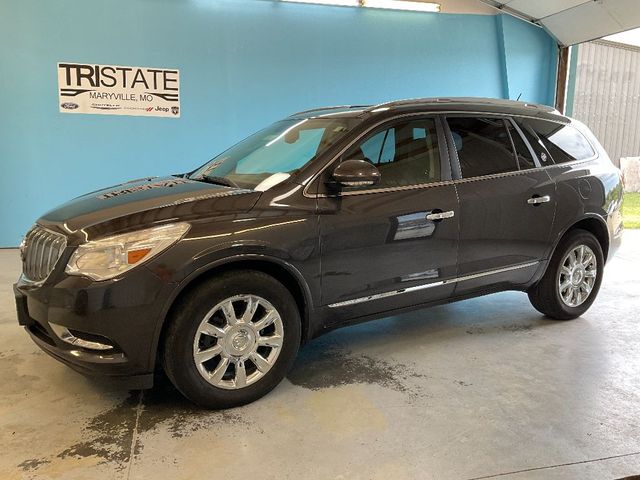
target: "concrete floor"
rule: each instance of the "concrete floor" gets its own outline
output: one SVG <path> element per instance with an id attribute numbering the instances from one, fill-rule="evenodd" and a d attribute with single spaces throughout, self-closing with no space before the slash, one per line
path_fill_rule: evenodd
<path id="1" fill-rule="evenodd" d="M 640 231 L 627 231 L 623 248 L 608 266 L 600 296 L 585 317 L 564 323 L 545 320 L 532 308 L 524 294 L 510 292 L 390 318 L 334 332 L 309 344 L 301 353 L 293 372 L 274 392 L 252 405 L 224 412 L 199 411 L 184 400 L 165 382 L 147 392 L 114 390 L 88 380 L 41 353 L 17 325 L 10 285 L 18 276 L 19 264 L 17 250 L 0 250 L 0 478 L 105 479 L 275 478 L 364 479 L 376 478 L 467 479 L 489 478 L 522 479 L 608 479 L 640 474 L 640 290 L 636 274 L 640 267 Z"/>

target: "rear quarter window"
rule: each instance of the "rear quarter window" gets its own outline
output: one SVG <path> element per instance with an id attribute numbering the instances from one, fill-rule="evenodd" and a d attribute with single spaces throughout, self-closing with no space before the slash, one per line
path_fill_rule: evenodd
<path id="1" fill-rule="evenodd" d="M 576 160 L 584 160 L 592 157 L 596 154 L 591 145 L 585 137 L 579 130 L 572 126 L 548 121 L 531 119 L 527 119 L 523 122 L 533 130 L 541 142 L 546 148 L 556 164 L 569 162 Z"/>

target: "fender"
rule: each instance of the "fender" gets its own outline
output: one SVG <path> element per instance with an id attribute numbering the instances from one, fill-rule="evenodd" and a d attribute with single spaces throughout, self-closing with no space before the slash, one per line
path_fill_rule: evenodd
<path id="1" fill-rule="evenodd" d="M 594 220 L 598 221 L 607 233 L 608 239 L 609 244 L 611 240 L 609 230 L 606 221 L 600 215 L 593 213 L 587 213 L 580 218 L 575 220 L 557 233 L 556 238 L 552 241 L 551 246 L 546 256 L 546 260 L 548 260 L 552 257 L 556 250 L 558 245 L 561 240 L 569 230 L 573 228 L 582 221 L 587 220 Z M 603 253 L 606 259 L 608 257 L 608 252 L 603 248 Z"/>
<path id="2" fill-rule="evenodd" d="M 162 310 L 155 328 L 150 351 L 149 365 L 153 371 L 155 365 L 161 332 L 165 324 L 169 310 L 181 293 L 196 279 L 210 271 L 223 266 L 248 260 L 258 260 L 274 264 L 283 268 L 295 278 L 303 293 L 303 299 L 306 315 L 302 315 L 303 332 L 311 330 L 308 327 L 310 311 L 313 307 L 312 292 L 300 271 L 290 263 L 280 258 L 268 254 L 251 252 L 237 252 L 238 248 L 231 248 L 215 249 L 215 252 L 207 252 L 206 256 L 210 256 L 215 253 L 217 258 L 193 270 L 177 283 L 164 303 Z M 255 244 L 251 246 L 264 249 L 267 245 Z M 303 341 L 308 340 L 303 335 Z M 244 248 L 251 245 L 243 245 Z"/>

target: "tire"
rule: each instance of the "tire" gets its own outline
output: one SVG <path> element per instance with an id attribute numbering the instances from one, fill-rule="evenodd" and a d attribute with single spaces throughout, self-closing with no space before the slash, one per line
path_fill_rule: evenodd
<path id="1" fill-rule="evenodd" d="M 249 403 L 267 394 L 281 381 L 293 364 L 300 344 L 301 322 L 299 310 L 289 290 L 271 276 L 257 271 L 243 270 L 224 273 L 196 286 L 178 301 L 172 311 L 163 343 L 162 360 L 167 375 L 176 388 L 191 401 L 203 407 L 213 409 L 225 409 Z M 250 305 L 255 309 L 252 316 Z"/>
<path id="2" fill-rule="evenodd" d="M 570 231 L 561 239 L 549 263 L 542 279 L 527 292 L 532 305 L 540 312 L 550 318 L 558 320 L 567 320 L 576 318 L 585 313 L 595 300 L 601 284 L 604 266 L 604 258 L 601 246 L 595 236 L 589 232 L 581 229 L 576 229 Z M 593 254 L 594 262 L 588 262 L 587 268 L 581 267 L 574 263 L 575 267 L 570 267 L 572 260 L 579 260 L 580 250 L 584 254 L 583 259 L 586 264 L 590 254 Z M 592 285 L 590 291 L 586 293 L 587 289 L 580 280 Z M 565 289 L 560 292 L 562 285 Z"/>

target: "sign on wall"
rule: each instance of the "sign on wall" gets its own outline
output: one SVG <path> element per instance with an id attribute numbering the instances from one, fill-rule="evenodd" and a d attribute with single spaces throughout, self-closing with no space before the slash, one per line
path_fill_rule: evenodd
<path id="1" fill-rule="evenodd" d="M 173 69 L 70 63 L 58 63 L 59 110 L 64 113 L 76 113 L 165 117 L 180 117 L 179 82 L 179 70 Z"/>

